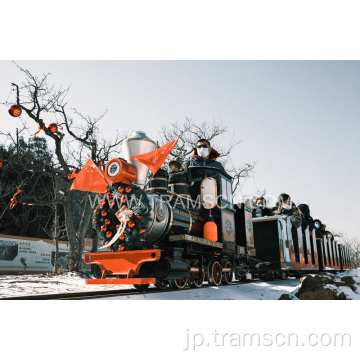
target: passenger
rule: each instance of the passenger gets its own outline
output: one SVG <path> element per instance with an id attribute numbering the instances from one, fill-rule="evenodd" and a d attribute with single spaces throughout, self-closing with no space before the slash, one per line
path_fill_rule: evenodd
<path id="1" fill-rule="evenodd" d="M 209 140 L 203 139 L 198 140 L 196 148 L 192 149 L 194 150 L 192 157 L 193 158 L 186 161 L 186 167 L 211 167 L 219 169 L 226 173 L 226 172 L 222 164 L 215 159 L 221 155 L 216 151 L 210 147 L 210 143 Z"/>
<path id="2" fill-rule="evenodd" d="M 272 215 L 282 216 L 286 218 L 290 217 L 290 219 L 294 227 L 298 228 L 301 225 L 302 221 L 301 216 L 297 208 L 292 207 L 292 204 L 291 197 L 287 194 L 284 193 L 279 196 L 278 201 L 278 206 L 272 209 Z"/>
<path id="3" fill-rule="evenodd" d="M 314 221 L 312 217 L 310 215 L 310 210 L 308 205 L 306 204 L 300 204 L 299 203 L 298 208 L 300 211 L 304 216 L 307 223 L 309 227 L 309 231 L 311 232 L 314 228 Z"/>
<path id="4" fill-rule="evenodd" d="M 307 220 L 306 222 L 305 216 L 302 213 L 300 209 L 297 207 L 296 207 L 295 203 L 292 202 L 292 207 L 296 209 L 300 213 L 302 222 L 301 225 L 303 233 L 307 228 L 308 226 Z"/>
<path id="5" fill-rule="evenodd" d="M 253 217 L 271 216 L 271 209 L 267 208 L 266 205 L 266 199 L 263 197 L 258 197 L 254 202 L 254 207 L 252 213 Z"/>
<path id="6" fill-rule="evenodd" d="M 316 236 L 319 237 L 323 237 L 321 236 L 325 235 L 325 227 L 326 227 L 319 219 L 315 219 L 314 221 L 314 225 L 316 232 Z"/>

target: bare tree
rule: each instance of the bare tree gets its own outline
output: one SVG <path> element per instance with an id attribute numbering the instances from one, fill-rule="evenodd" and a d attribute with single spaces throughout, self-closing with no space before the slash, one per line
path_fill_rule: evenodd
<path id="1" fill-rule="evenodd" d="M 351 238 L 344 238 L 343 237 L 342 242 L 347 245 L 350 251 L 350 256 L 352 265 L 355 269 L 360 267 L 360 241 L 359 237 L 353 237 Z"/>
<path id="2" fill-rule="evenodd" d="M 220 161 L 229 175 L 233 177 L 233 194 L 239 189 L 241 179 L 247 178 L 254 168 L 255 164 L 253 163 L 247 162 L 240 166 L 233 164 L 232 158 L 235 148 L 239 145 L 241 141 L 233 136 L 229 139 L 227 136 L 226 141 L 222 141 L 222 135 L 226 134 L 228 131 L 227 127 L 220 122 L 215 121 L 198 123 L 193 119 L 187 117 L 184 122 L 174 122 L 167 126 L 163 126 L 160 133 L 161 142 L 170 142 L 180 135 L 181 136 L 177 145 L 171 153 L 171 155 L 175 157 L 179 156 L 185 158 L 189 156 L 193 151 L 197 143 L 200 138 L 208 139 L 211 143 L 211 146 L 220 153 L 219 161 Z"/>
<path id="3" fill-rule="evenodd" d="M 75 202 L 74 192 L 69 190 L 73 180 L 68 178 L 76 167 L 82 167 L 89 158 L 98 163 L 108 161 L 113 153 L 117 151 L 120 143 L 127 135 L 116 133 L 112 141 L 100 138 L 99 123 L 103 118 L 107 111 L 97 117 L 85 116 L 73 107 L 69 113 L 66 99 L 69 89 L 57 88 L 53 85 L 48 85 L 49 73 L 40 77 L 32 75 L 30 71 L 15 64 L 25 76 L 25 81 L 21 84 L 12 83 L 16 97 L 16 103 L 28 117 L 32 121 L 38 125 L 39 132 L 43 132 L 54 146 L 56 161 L 52 169 L 46 171 L 47 175 L 51 175 L 61 187 L 62 197 L 56 195 L 52 200 L 42 200 L 36 195 L 24 202 L 36 206 L 49 206 L 62 205 L 64 209 L 67 238 L 69 242 L 69 271 L 77 271 L 80 267 L 85 235 L 89 228 L 92 211 L 89 196 L 82 197 L 82 212 L 80 220 L 76 221 L 74 215 L 76 208 L 80 205 Z M 47 125 L 53 121 L 55 115 L 60 117 L 56 131 Z M 71 142 L 67 139 L 70 139 L 77 151 L 72 151 L 64 146 L 64 142 Z"/>

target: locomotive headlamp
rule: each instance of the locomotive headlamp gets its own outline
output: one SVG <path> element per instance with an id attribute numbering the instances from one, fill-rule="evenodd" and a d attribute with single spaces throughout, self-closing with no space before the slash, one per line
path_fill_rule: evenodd
<path id="1" fill-rule="evenodd" d="M 120 182 L 128 184 L 132 184 L 135 180 L 137 175 L 137 170 L 134 166 L 120 159 L 116 158 L 111 160 L 110 160 L 106 167 L 105 172 L 106 180 L 111 184 L 119 183 Z"/>
<path id="2" fill-rule="evenodd" d="M 175 157 L 177 158 L 173 158 L 169 163 L 169 166 L 170 170 L 179 172 L 183 170 L 183 158 L 181 157 Z"/>

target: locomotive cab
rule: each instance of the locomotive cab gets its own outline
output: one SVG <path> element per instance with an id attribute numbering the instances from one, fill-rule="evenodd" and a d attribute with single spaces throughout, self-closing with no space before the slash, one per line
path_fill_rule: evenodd
<path id="1" fill-rule="evenodd" d="M 192 200 L 198 204 L 207 218 L 211 215 L 214 221 L 217 225 L 217 240 L 223 244 L 223 251 L 230 253 L 235 253 L 236 244 L 235 241 L 235 221 L 234 217 L 235 211 L 233 203 L 232 188 L 232 177 L 219 169 L 208 167 L 189 167 L 187 171 L 189 183 L 189 195 Z"/>

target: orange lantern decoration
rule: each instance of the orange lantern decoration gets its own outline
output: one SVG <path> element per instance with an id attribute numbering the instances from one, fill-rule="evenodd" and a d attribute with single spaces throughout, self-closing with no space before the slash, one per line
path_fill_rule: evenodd
<path id="1" fill-rule="evenodd" d="M 137 215 L 137 218 L 140 220 L 144 219 L 143 218 L 143 216 Z"/>
<path id="2" fill-rule="evenodd" d="M 14 117 L 19 117 L 21 115 L 22 111 L 21 107 L 17 105 L 11 105 L 8 111 L 9 111 L 9 114 Z"/>
<path id="3" fill-rule="evenodd" d="M 106 225 L 102 225 L 101 228 L 102 231 L 106 231 L 107 230 L 107 226 Z"/>
<path id="4" fill-rule="evenodd" d="M 115 205 L 115 200 L 110 200 L 109 202 L 109 206 L 112 207 Z"/>
<path id="5" fill-rule="evenodd" d="M 129 221 L 128 224 L 129 227 L 132 228 L 135 226 L 135 222 L 133 221 Z"/>
<path id="6" fill-rule="evenodd" d="M 58 125 L 55 123 L 51 123 L 50 125 L 49 123 L 48 129 L 50 132 L 55 133 L 58 129 Z"/>
<path id="7" fill-rule="evenodd" d="M 127 186 L 125 190 L 127 192 L 125 193 L 130 193 L 132 191 L 132 187 L 131 186 Z"/>
<path id="8" fill-rule="evenodd" d="M 118 189 L 118 190 L 121 195 L 124 191 L 124 187 L 123 186 L 119 186 Z"/>
<path id="9" fill-rule="evenodd" d="M 103 217 L 107 216 L 107 211 L 106 210 L 102 210 L 101 214 Z"/>
<path id="10" fill-rule="evenodd" d="M 111 231 L 107 231 L 106 236 L 107 238 L 111 238 L 112 236 L 112 232 Z"/>
<path id="11" fill-rule="evenodd" d="M 105 195 L 109 196 L 111 192 L 110 191 L 108 188 L 106 191 L 105 189 Z"/>
<path id="12" fill-rule="evenodd" d="M 121 251 L 125 250 L 124 249 L 124 247 L 120 245 L 119 244 L 118 249 Z"/>
<path id="13" fill-rule="evenodd" d="M 111 219 L 106 219 L 105 221 L 105 225 L 109 225 L 111 221 L 109 220 Z"/>

